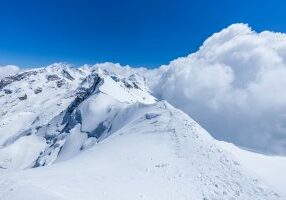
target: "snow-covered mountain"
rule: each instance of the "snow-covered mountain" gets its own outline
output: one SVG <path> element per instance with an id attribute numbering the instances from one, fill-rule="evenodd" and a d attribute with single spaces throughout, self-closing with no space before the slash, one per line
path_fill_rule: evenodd
<path id="1" fill-rule="evenodd" d="M 1 107 L 0 142 L 2 155 L 0 161 L 1 168 L 8 169 L 26 168 L 41 165 L 48 165 L 56 160 L 59 150 L 62 148 L 68 134 L 79 124 L 81 124 L 80 130 L 83 135 L 87 135 L 90 141 L 94 138 L 98 139 L 103 138 L 107 131 L 111 131 L 112 120 L 124 106 L 137 102 L 141 102 L 146 104 L 155 102 L 155 98 L 149 94 L 144 78 L 134 74 L 127 78 L 123 78 L 99 69 L 94 70 L 90 69 L 77 69 L 69 67 L 65 65 L 55 64 L 46 68 L 31 70 L 1 80 Z M 23 151 L 19 150 L 17 155 L 14 150 L 27 145 L 32 147 Z"/>
<path id="2" fill-rule="evenodd" d="M 6 200 L 31 199 L 72 199 L 122 199 L 126 200 L 143 199 L 165 200 L 196 199 L 206 200 L 217 199 L 258 199 L 265 200 L 284 199 L 285 195 L 283 190 L 264 179 L 263 175 L 257 174 L 246 165 L 230 148 L 214 139 L 198 124 L 186 114 L 175 108 L 167 102 L 153 97 L 146 80 L 143 76 L 145 72 L 135 73 L 124 73 L 111 67 L 106 66 L 73 68 L 67 65 L 55 64 L 45 68 L 31 69 L 0 80 L 0 199 Z"/>

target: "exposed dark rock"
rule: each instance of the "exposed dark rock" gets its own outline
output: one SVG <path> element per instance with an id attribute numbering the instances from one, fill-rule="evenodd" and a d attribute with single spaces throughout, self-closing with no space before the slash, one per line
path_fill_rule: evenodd
<path id="1" fill-rule="evenodd" d="M 61 79 L 60 78 L 58 75 L 54 74 L 50 75 L 47 75 L 46 77 L 48 81 L 53 81 Z"/>
<path id="2" fill-rule="evenodd" d="M 3 169 L 8 169 L 6 167 L 2 167 L 0 164 L 0 168 Z"/>
<path id="3" fill-rule="evenodd" d="M 133 74 L 129 76 L 128 80 L 131 81 L 136 89 L 141 89 L 141 91 L 143 86 L 143 89 L 146 85 L 146 78 L 138 75 L 137 74 Z"/>
<path id="4" fill-rule="evenodd" d="M 140 89 L 138 85 L 135 83 L 133 83 L 134 87 L 134 88 L 139 89 Z"/>
<path id="5" fill-rule="evenodd" d="M 133 86 L 127 82 L 125 80 L 124 85 L 128 88 L 133 88 Z"/>
<path id="6" fill-rule="evenodd" d="M 82 123 L 82 119 L 81 115 L 80 110 L 76 109 L 74 113 L 74 114 L 69 116 L 69 120 L 68 122 L 62 131 L 63 132 L 68 132 L 74 127 L 78 124 L 81 124 Z"/>
<path id="7" fill-rule="evenodd" d="M 66 111 L 64 118 L 63 116 L 63 120 L 62 124 L 68 123 L 70 115 L 74 112 L 73 111 L 78 107 L 78 105 L 90 96 L 96 89 L 103 80 L 97 75 L 95 77 L 91 77 L 93 78 L 93 82 L 91 86 L 92 87 L 86 88 L 82 88 L 84 87 L 79 88 L 77 92 L 77 96 L 74 101 L 70 104 Z M 85 81 L 87 81 L 86 79 Z"/>
<path id="8" fill-rule="evenodd" d="M 25 95 L 18 97 L 20 101 L 21 100 L 26 100 L 27 98 L 27 94 L 23 94 Z"/>
<path id="9" fill-rule="evenodd" d="M 19 81 L 23 79 L 32 75 L 35 75 L 39 72 L 35 71 L 27 71 L 29 72 L 25 72 L 15 75 L 6 77 L 0 80 L 0 90 L 4 88 L 6 86 L 16 81 Z"/>
<path id="10" fill-rule="evenodd" d="M 153 113 L 146 113 L 145 116 L 145 118 L 149 120 L 155 118 L 159 116 L 159 114 Z"/>
<path id="11" fill-rule="evenodd" d="M 72 81 L 75 79 L 71 76 L 69 72 L 64 69 L 63 70 L 62 72 L 64 77 Z"/>
<path id="12" fill-rule="evenodd" d="M 12 90 L 8 89 L 4 89 L 5 94 L 11 94 L 12 92 Z"/>
<path id="13" fill-rule="evenodd" d="M 96 129 L 92 131 L 89 133 L 88 132 L 88 137 L 94 137 L 98 139 L 104 132 L 108 127 L 103 123 L 105 122 L 101 122 Z"/>
<path id="14" fill-rule="evenodd" d="M 40 87 L 39 87 L 35 89 L 34 92 L 36 94 L 41 93 L 43 89 Z"/>
<path id="15" fill-rule="evenodd" d="M 111 75 L 113 76 L 109 76 L 116 82 L 119 82 L 120 80 L 117 76 Z"/>
<path id="16" fill-rule="evenodd" d="M 39 116 L 35 117 L 37 118 L 31 123 L 34 124 L 39 121 L 40 117 L 39 119 Z"/>
<path id="17" fill-rule="evenodd" d="M 81 88 L 77 90 L 75 99 L 68 107 L 65 111 L 64 111 L 58 116 L 50 121 L 50 123 L 44 126 L 37 129 L 37 135 L 41 135 L 45 138 L 47 143 L 49 146 L 40 154 L 35 163 L 33 167 L 37 167 L 46 165 L 46 161 L 49 159 L 51 152 L 60 153 L 61 149 L 65 142 L 66 138 L 69 134 L 71 129 L 73 129 L 77 124 L 81 124 L 82 122 L 81 114 L 79 109 L 77 109 L 80 103 L 81 103 L 96 91 L 99 86 L 104 82 L 97 74 L 92 74 L 85 79 L 82 84 L 86 86 Z M 47 132 L 50 124 L 56 125 L 57 129 Z M 93 133 L 96 135 L 100 135 L 99 129 Z"/>
<path id="18" fill-rule="evenodd" d="M 60 80 L 59 80 L 56 82 L 57 86 L 58 88 L 59 86 L 59 88 L 63 86 L 65 82 L 66 81 L 62 79 Z"/>

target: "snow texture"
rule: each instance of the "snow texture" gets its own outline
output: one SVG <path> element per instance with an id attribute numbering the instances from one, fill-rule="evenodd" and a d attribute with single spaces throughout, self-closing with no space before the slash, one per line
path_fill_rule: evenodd
<path id="1" fill-rule="evenodd" d="M 274 180 L 255 172 L 252 166 L 243 159 L 237 159 L 238 151 L 229 148 L 211 137 L 205 130 L 186 114 L 175 108 L 165 101 L 159 101 L 151 95 L 148 85 L 142 76 L 134 74 L 112 73 L 101 68 L 86 68 L 75 69 L 59 63 L 46 68 L 29 70 L 3 88 L 13 91 L 7 94 L 3 91 L 0 101 L 4 108 L 1 112 L 0 187 L 1 200 L 11 200 L 36 198 L 45 200 L 54 199 L 122 199 L 126 200 L 143 199 L 199 199 L 203 200 L 220 199 L 251 199 L 272 200 L 286 198 L 280 186 L 285 185 L 285 181 L 279 182 L 280 187 L 274 186 Z M 23 93 L 27 94 L 27 99 L 21 100 L 17 97 Z M 41 92 L 33 92 L 39 87 L 43 88 Z M 277 169 L 268 165 L 268 170 Z M 57 81 L 64 82 L 59 87 Z M 283 165 L 286 160 L 279 159 Z M 269 163 L 273 158 L 269 157 Z"/>

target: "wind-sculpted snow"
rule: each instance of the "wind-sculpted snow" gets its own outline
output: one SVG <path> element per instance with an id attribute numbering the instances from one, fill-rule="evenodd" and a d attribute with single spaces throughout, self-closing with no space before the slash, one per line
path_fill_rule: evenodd
<path id="1" fill-rule="evenodd" d="M 120 75 L 100 68 L 85 68 L 75 69 L 65 65 L 56 64 L 42 69 L 32 70 L 34 74 L 12 82 L 4 87 L 1 91 L 0 104 L 6 109 L 1 110 L 0 142 L 0 200 L 6 200 L 31 199 L 36 198 L 45 200 L 52 199 L 100 199 L 104 200 L 111 199 L 125 200 L 144 199 L 184 200 L 195 199 L 207 200 L 216 199 L 253 199 L 270 200 L 283 199 L 284 195 L 264 182 L 262 178 L 249 171 L 229 152 L 223 149 L 206 131 L 187 115 L 175 108 L 165 101 L 159 101 L 151 95 L 146 79 L 137 74 Z M 24 94 L 28 97 L 23 100 L 18 99 Z M 63 83 L 60 87 L 58 81 Z"/>
<path id="2" fill-rule="evenodd" d="M 21 138 L 29 138 L 30 135 L 34 135 L 39 128 L 45 125 L 54 117 L 67 107 L 67 105 L 73 100 L 73 92 L 81 81 L 82 76 L 77 77 L 77 80 L 71 81 L 65 79 L 61 74 L 64 67 L 58 68 L 51 66 L 44 69 L 38 69 L 32 70 L 13 76 L 8 77 L 9 81 L 9 84 L 5 85 L 4 89 L 0 90 L 0 104 L 1 108 L 0 113 L 0 151 L 3 152 L 8 151 L 5 149 L 10 149 L 14 150 L 7 156 L 0 156 L 0 165 L 4 168 L 9 169 L 11 167 L 16 168 L 15 163 L 19 164 L 18 168 L 25 168 L 31 166 L 32 164 L 46 145 L 42 145 L 42 142 L 46 143 L 44 138 L 39 138 L 34 140 L 35 145 L 39 147 L 35 149 L 26 148 L 27 144 L 23 142 L 19 143 L 18 140 L 24 140 Z M 60 89 L 57 85 L 56 81 L 49 80 L 48 77 L 55 74 L 66 82 Z M 27 165 L 20 164 L 18 160 L 23 160 L 24 158 Z M 74 69 L 67 68 L 71 74 Z M 35 155 L 27 158 L 26 154 Z M 7 90 L 11 91 L 9 93 L 5 92 Z M 1 80 L 8 80 L 6 78 Z"/>
<path id="3" fill-rule="evenodd" d="M 27 170 L 18 173 L 2 175 L 0 189 L 3 199 L 20 199 L 31 198 L 31 193 L 41 199 L 121 199 L 127 200 L 142 199 L 179 199 L 255 199 L 268 200 L 283 199 L 279 194 L 271 190 L 254 175 L 246 171 L 232 155 L 222 150 L 211 136 L 194 121 L 185 114 L 175 109 L 166 102 L 160 102 L 149 105 L 138 103 L 126 105 L 113 120 L 115 127 L 113 134 L 98 143 L 93 147 L 70 159 L 71 153 L 81 146 L 76 143 L 84 140 L 78 127 L 69 136 L 70 140 L 63 150 L 64 156 L 55 164 L 49 167 Z"/>
<path id="4" fill-rule="evenodd" d="M 46 143 L 45 148 L 38 148 L 37 153 L 33 153 L 34 157 L 29 157 L 31 163 L 24 167 L 32 166 L 36 167 L 53 163 L 57 158 L 66 140 L 66 138 L 76 125 L 81 124 L 81 131 L 94 139 L 88 139 L 87 143 L 91 144 L 93 140 L 97 139 L 110 129 L 111 123 L 103 116 L 96 116 L 103 119 L 95 125 L 88 115 L 89 111 L 98 113 L 103 115 L 108 110 L 112 110 L 111 104 L 107 104 L 106 110 L 102 110 L 102 103 L 111 98 L 121 102 L 121 104 L 132 103 L 139 101 L 147 103 L 155 103 L 155 98 L 150 95 L 146 89 L 145 83 L 141 81 L 140 77 L 132 75 L 130 79 L 117 77 L 114 74 L 111 78 L 107 72 L 95 70 L 87 70 L 75 69 L 65 65 L 55 64 L 42 69 L 30 70 L 17 75 L 8 77 L 9 83 L 3 86 L 2 95 L 0 98 L 0 103 L 3 105 L 0 128 L 0 141 L 3 151 L 18 140 L 25 136 L 34 135 L 38 136 L 40 141 L 45 140 Z M 9 154 L 10 157 L 0 157 L 0 167 L 7 169 L 11 167 L 16 168 L 14 163 L 19 163 L 18 160 L 22 160 L 23 154 Z M 90 130 L 86 129 L 87 124 L 94 127 Z M 25 146 L 19 146 L 18 151 L 24 150 Z M 23 164 L 18 166 L 23 169 Z M 62 84 L 59 87 L 59 80 Z M 12 91 L 7 94 L 7 90 Z M 86 143 L 81 145 L 88 146 Z M 104 98 L 99 98 L 104 95 Z M 100 113 L 100 108 L 103 112 Z"/>

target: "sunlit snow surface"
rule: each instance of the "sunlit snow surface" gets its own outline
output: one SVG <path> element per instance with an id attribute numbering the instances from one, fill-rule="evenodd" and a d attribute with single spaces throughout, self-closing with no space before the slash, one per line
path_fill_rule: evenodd
<path id="1" fill-rule="evenodd" d="M 253 166 L 248 164 L 247 160 L 239 158 L 241 150 L 230 148 L 214 139 L 201 127 L 187 115 L 173 107 L 165 101 L 158 101 L 151 95 L 142 78 L 134 76 L 122 77 L 99 70 L 66 68 L 74 79 L 66 75 L 62 76 L 62 66 L 54 66 L 43 70 L 42 75 L 35 75 L 36 82 L 30 82 L 31 77 L 6 86 L 12 90 L 12 94 L 4 94 L 0 99 L 2 110 L 1 123 L 5 118 L 8 122 L 1 124 L 0 175 L 0 200 L 34 199 L 53 200 L 58 199 L 69 200 L 88 199 L 108 200 L 112 199 L 121 200 L 149 199 L 154 200 L 183 200 L 242 199 L 265 200 L 286 199 L 280 187 L 274 187 L 273 180 L 263 176 L 263 172 L 256 173 Z M 48 76 L 55 74 L 66 81 L 64 85 L 58 88 L 57 78 Z M 23 100 L 18 99 L 17 87 L 27 94 L 27 99 Z M 33 88 L 42 84 L 42 92 L 35 94 Z M 28 116 L 22 121 L 17 118 L 20 113 L 24 113 Z M 268 171 L 279 169 L 268 165 Z M 248 158 L 246 151 L 243 157 Z M 281 162 L 285 164 L 285 160 L 281 158 Z M 273 158 L 269 157 L 268 164 Z M 49 82 L 46 77 L 51 77 Z M 27 87 L 21 87 L 27 83 Z"/>

